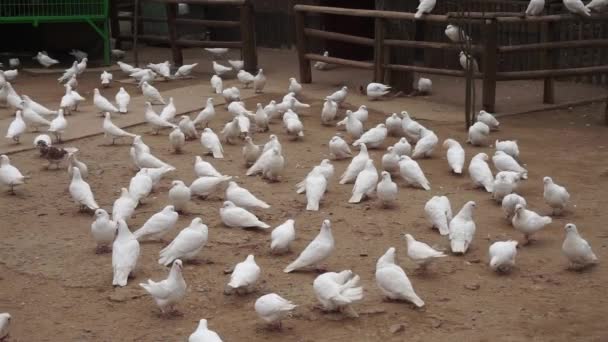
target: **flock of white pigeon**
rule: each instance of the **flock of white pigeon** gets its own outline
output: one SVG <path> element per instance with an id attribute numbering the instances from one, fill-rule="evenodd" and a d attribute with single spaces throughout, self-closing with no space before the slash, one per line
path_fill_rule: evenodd
<path id="1" fill-rule="evenodd" d="M 105 116 L 102 127 L 105 136 L 112 141 L 127 138 L 133 141 L 130 152 L 134 164 L 139 170 L 112 206 L 111 215 L 99 206 L 87 181 L 88 166 L 75 158 L 75 148 L 67 153 L 68 171 L 71 176 L 68 192 L 81 209 L 95 211 L 91 232 L 100 252 L 112 250 L 113 286 L 126 286 L 130 275 L 137 266 L 140 250 L 140 241 L 160 239 L 176 225 L 180 213 L 186 212 L 194 196 L 204 198 L 225 188 L 225 201 L 218 215 L 227 227 L 270 229 L 270 225 L 260 220 L 251 210 L 263 210 L 271 206 L 216 170 L 211 162 L 196 157 L 194 171 L 198 178 L 188 186 L 182 180 L 174 180 L 168 194 L 169 204 L 153 215 L 138 229 L 132 232 L 126 223 L 165 175 L 176 169 L 155 156 L 140 136 L 127 132 L 111 122 L 112 113 L 129 113 L 130 95 L 121 87 L 115 98 L 116 106 L 95 89 L 93 104 Z M 254 144 L 251 137 L 253 130 L 266 133 L 272 120 L 280 120 L 292 141 L 304 138 L 304 126 L 297 113 L 311 107 L 301 101 L 304 88 L 293 77 L 289 81 L 288 92 L 281 101 L 272 101 L 267 105 L 257 104 L 256 112 L 246 109 L 237 87 L 223 88 L 222 76 L 236 73 L 238 81 L 246 88 L 252 86 L 256 93 L 262 92 L 267 81 L 262 70 L 253 75 L 244 70 L 242 61 L 230 61 L 230 68 L 213 60 L 212 88 L 226 99 L 227 109 L 234 116 L 217 135 L 208 125 L 216 116 L 213 100 L 209 98 L 204 109 L 193 120 L 185 114 L 178 120 L 173 99 L 166 102 L 162 95 L 151 83 L 159 76 L 168 79 L 188 77 L 196 64 L 182 66 L 171 76 L 169 63 L 151 64 L 144 70 L 119 62 L 121 70 L 138 80 L 145 99 L 144 119 L 156 135 L 170 128 L 169 141 L 175 153 L 180 153 L 187 140 L 199 139 L 204 150 L 214 158 L 223 158 L 222 144 L 236 144 L 243 140 L 242 153 L 248 176 L 260 174 L 270 182 L 278 181 L 284 171 L 285 159 L 279 139 L 273 134 L 264 146 Z M 410 117 L 406 111 L 389 115 L 385 121 L 366 131 L 363 125 L 371 118 L 364 104 L 355 111 L 346 110 L 345 117 L 339 121 L 338 114 L 348 95 L 348 87 L 343 87 L 326 97 L 320 115 L 320 123 L 344 130 L 350 145 L 338 133 L 328 142 L 329 154 L 333 160 L 353 158 L 339 180 L 340 184 L 354 183 L 349 203 L 356 203 L 375 197 L 382 206 L 390 208 L 397 201 L 399 188 L 392 178 L 400 177 L 408 186 L 430 190 L 431 185 L 418 161 L 432 156 L 440 141 L 435 133 Z M 485 152 L 472 156 L 467 171 L 473 184 L 485 190 L 498 202 L 515 230 L 523 234 L 525 246 L 533 235 L 551 223 L 552 219 L 527 209 L 526 199 L 515 193 L 519 183 L 528 178 L 528 171 L 519 163 L 519 148 L 516 141 L 496 141 L 492 164 L 498 173 L 493 175 Z M 27 129 L 47 126 L 57 142 L 68 127 L 65 114 L 77 110 L 80 96 L 75 92 L 78 77 L 87 67 L 84 58 L 65 71 L 59 82 L 66 82 L 66 92 L 57 111 L 50 110 L 25 95 L 18 95 L 12 87 L 6 74 L 0 72 L 0 98 L 17 111 L 6 137 L 17 142 Z M 150 280 L 140 284 L 153 298 L 163 314 L 170 314 L 186 293 L 182 261 L 196 259 L 208 241 L 208 228 L 200 218 L 196 218 L 159 252 L 159 263 L 171 267 L 168 277 L 158 282 Z M 448 238 L 453 254 L 464 255 L 475 238 L 474 202 L 469 200 L 454 217 L 449 199 L 445 196 L 433 196 L 423 208 L 431 225 Z M 359 276 L 350 270 L 339 272 L 324 272 L 314 280 L 313 289 L 323 309 L 357 317 L 353 305 L 364 298 Z M 375 274 L 378 288 L 387 299 L 411 302 L 418 308 L 426 304 L 416 293 L 406 273 L 395 261 L 396 248 L 390 247 L 377 261 Z M 330 220 L 324 220 L 319 233 L 283 271 L 287 272 L 319 266 L 335 249 Z M 307 202 L 306 210 L 318 211 L 335 168 L 328 158 L 312 169 L 297 186 L 297 193 L 305 193 Z M 561 249 L 573 268 L 579 269 L 598 263 L 597 258 L 574 224 L 565 225 L 566 236 Z M 254 291 L 262 273 L 253 255 L 249 255 L 235 266 L 227 286 L 227 291 L 242 294 Z M 253 307 L 262 320 L 275 327 L 297 306 L 274 292 L 257 298 Z M 514 267 L 518 241 L 495 241 L 489 248 L 489 267 L 496 272 L 507 273 Z M 499 123 L 492 114 L 480 110 L 475 124 L 469 128 L 467 143 L 478 146 L 489 146 L 491 131 L 499 129 Z M 406 233 L 407 256 L 423 269 L 434 260 L 448 256 Z M 296 237 L 294 220 L 289 219 L 272 230 L 270 248 L 275 255 L 287 252 Z M 567 207 L 570 195 L 565 188 L 544 177 L 544 200 L 557 216 Z M 457 140 L 447 139 L 443 142 L 449 166 L 455 175 L 463 174 L 465 166 L 465 151 Z M 0 158 L 0 183 L 11 188 L 25 184 L 26 178 L 3 154 Z M 221 341 L 220 337 L 207 327 L 207 321 L 203 319 L 188 341 Z M 382 157 L 380 173 L 368 153 L 368 149 L 383 147 L 389 136 L 399 138 Z M 369 99 L 378 99 L 390 93 L 390 87 L 371 82 L 366 88 Z M 0 314 L 0 339 L 8 333 L 9 313 Z M 53 139 L 45 134 L 35 137 L 34 146 L 43 143 L 52 147 Z M 103 87 L 111 83 L 112 75 L 104 71 L 100 78 Z M 42 65 L 52 65 L 47 54 L 40 53 L 37 57 Z M 227 54 L 225 49 L 207 49 L 217 57 Z M 153 104 L 165 104 L 160 114 L 155 113 Z M 351 146 L 360 150 L 353 156 Z M 204 127 L 199 135 L 196 127 Z"/>

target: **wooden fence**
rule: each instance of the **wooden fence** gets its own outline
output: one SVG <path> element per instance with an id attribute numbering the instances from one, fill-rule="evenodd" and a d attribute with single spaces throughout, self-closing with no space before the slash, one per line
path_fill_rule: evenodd
<path id="1" fill-rule="evenodd" d="M 496 82 L 510 80 L 544 79 L 544 103 L 554 103 L 554 78 L 608 73 L 608 58 L 600 59 L 600 65 L 588 66 L 573 60 L 565 65 L 562 60 L 563 52 L 572 49 L 596 50 L 608 48 L 608 38 L 591 38 L 579 37 L 566 40 L 557 39 L 558 25 L 576 24 L 580 25 L 605 24 L 608 20 L 608 14 L 594 14 L 589 18 L 584 19 L 568 14 L 525 17 L 520 13 L 506 12 L 469 12 L 464 16 L 460 13 L 449 12 L 443 15 L 430 14 L 416 20 L 413 13 L 375 10 L 361 10 L 319 6 L 295 5 L 296 40 L 300 71 L 300 80 L 304 83 L 312 82 L 311 61 L 319 61 L 372 70 L 374 71 L 373 81 L 383 82 L 390 71 L 401 71 L 463 77 L 466 73 L 461 69 L 437 66 L 427 62 L 426 57 L 424 66 L 417 66 L 412 59 L 404 64 L 390 63 L 390 53 L 397 48 L 412 49 L 422 49 L 426 51 L 452 51 L 456 62 L 458 51 L 463 47 L 458 43 L 432 41 L 426 34 L 424 40 L 404 39 L 389 39 L 385 36 L 387 21 L 399 20 L 414 23 L 419 22 L 425 26 L 439 26 L 444 28 L 451 23 L 474 28 L 472 51 L 481 58 L 480 72 L 473 74 L 475 78 L 483 80 L 482 106 L 489 111 L 495 111 Z M 326 14 L 373 18 L 375 22 L 375 38 L 361 37 L 306 27 L 306 17 L 310 14 Z M 374 60 L 370 62 L 329 57 L 307 52 L 307 41 L 311 38 L 317 38 L 370 46 L 374 48 Z M 514 44 L 501 38 L 499 29 L 511 25 L 537 27 L 539 40 L 535 42 Z M 499 68 L 501 60 L 508 60 L 509 56 L 524 52 L 537 57 L 534 62 L 526 61 L 520 64 L 516 70 L 512 68 Z"/>
<path id="2" fill-rule="evenodd" d="M 119 15 L 117 6 L 113 6 L 111 13 L 114 21 L 130 21 L 133 32 L 129 33 L 120 33 L 117 23 L 112 30 L 119 30 L 115 33 L 119 40 L 132 40 L 135 61 L 138 65 L 137 42 L 142 41 L 161 43 L 169 43 L 172 49 L 174 65 L 183 65 L 182 47 L 227 48 L 241 48 L 244 64 L 244 69 L 251 72 L 257 71 L 257 56 L 255 36 L 255 25 L 253 5 L 251 0 L 133 0 L 132 14 Z M 177 7 L 178 3 L 213 6 L 230 6 L 240 14 L 239 20 L 217 20 L 182 18 L 177 17 Z M 178 37 L 176 25 L 194 25 L 204 27 L 214 27 L 226 29 L 238 29 L 240 33 L 240 41 L 224 41 L 190 40 Z M 166 4 L 166 19 L 140 16 L 142 2 L 154 2 Z M 144 22 L 166 22 L 168 29 L 168 36 L 144 35 L 140 33 Z"/>

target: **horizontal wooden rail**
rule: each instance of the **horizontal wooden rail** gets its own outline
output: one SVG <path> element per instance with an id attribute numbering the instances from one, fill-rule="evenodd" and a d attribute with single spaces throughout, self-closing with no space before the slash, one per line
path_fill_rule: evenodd
<path id="1" fill-rule="evenodd" d="M 399 40 L 391 39 L 387 39 L 383 42 L 386 46 L 390 46 L 410 48 L 424 48 L 441 49 L 458 50 L 462 50 L 462 45 L 457 43 L 443 43 L 437 42 L 419 41 Z M 471 47 L 474 52 L 479 52 L 483 51 L 483 46 L 479 45 L 472 45 Z"/>
<path id="2" fill-rule="evenodd" d="M 465 74 L 464 70 L 443 69 L 426 67 L 415 66 L 409 65 L 388 64 L 383 67 L 390 70 L 404 71 L 408 71 L 422 73 L 441 75 L 451 76 L 464 77 Z M 473 76 L 478 79 L 483 77 L 483 73 L 477 73 Z"/>
<path id="3" fill-rule="evenodd" d="M 241 41 L 207 41 L 191 40 L 179 39 L 175 41 L 178 46 L 187 47 L 209 47 L 232 48 L 241 48 L 243 45 Z M 138 35 L 138 40 L 150 42 L 163 43 L 170 43 L 168 36 L 146 35 Z M 118 37 L 121 39 L 132 39 L 134 35 L 130 34 L 122 34 Z"/>
<path id="4" fill-rule="evenodd" d="M 332 64 L 336 64 L 350 66 L 352 67 L 372 70 L 374 69 L 374 63 L 368 62 L 356 61 L 339 58 L 333 57 L 327 57 L 322 55 L 309 53 L 304 55 L 307 60 L 320 61 Z"/>
<path id="5" fill-rule="evenodd" d="M 174 4 L 184 3 L 196 5 L 234 5 L 241 6 L 251 1 L 249 0 L 140 0 L 147 2 L 156 2 Z"/>
<path id="6" fill-rule="evenodd" d="M 232 27 L 236 28 L 240 26 L 240 22 L 236 21 L 205 20 L 197 19 L 178 18 L 175 20 L 176 24 L 187 25 L 198 25 L 212 27 L 223 27 L 225 28 Z M 166 23 L 166 18 L 142 17 L 138 17 L 138 21 L 147 22 L 151 22 Z M 118 15 L 117 19 L 123 21 L 133 21 L 133 15 L 123 15 Z"/>
<path id="7" fill-rule="evenodd" d="M 298 12 L 304 12 L 322 14 L 330 14 L 350 16 L 374 18 L 395 19 L 415 20 L 415 13 L 374 10 L 352 9 L 331 7 L 304 5 L 299 4 L 294 6 L 294 10 Z M 425 21 L 434 22 L 448 22 L 449 18 L 444 15 L 438 15 L 428 14 L 423 17 Z"/>
<path id="8" fill-rule="evenodd" d="M 498 46 L 498 51 L 506 53 L 511 52 L 529 51 L 549 49 L 570 48 L 595 47 L 608 47 L 608 39 L 592 39 L 588 40 L 566 41 L 549 42 L 541 43 L 526 44 L 503 46 Z"/>
<path id="9" fill-rule="evenodd" d="M 306 36 L 314 37 L 332 40 L 351 43 L 364 45 L 369 46 L 374 46 L 374 39 L 372 38 L 363 37 L 345 34 L 308 28 L 304 28 L 304 32 Z"/>
<path id="10" fill-rule="evenodd" d="M 565 77 L 596 73 L 604 73 L 608 72 L 608 65 L 601 66 L 583 67 L 578 68 L 556 69 L 537 70 L 529 71 L 500 72 L 497 73 L 497 80 L 516 80 L 537 79 L 551 77 Z"/>
<path id="11" fill-rule="evenodd" d="M 538 16 L 504 17 L 497 17 L 496 20 L 500 23 L 531 23 L 552 22 L 575 21 L 589 21 L 604 20 L 608 20 L 608 13 L 600 14 L 592 13 L 590 17 L 583 18 L 579 16 L 571 14 L 562 14 L 552 15 Z"/>

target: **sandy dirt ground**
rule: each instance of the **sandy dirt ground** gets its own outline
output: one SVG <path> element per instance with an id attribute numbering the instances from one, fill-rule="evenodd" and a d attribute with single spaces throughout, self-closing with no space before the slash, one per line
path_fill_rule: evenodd
<path id="1" fill-rule="evenodd" d="M 449 172 L 443 149 L 437 148 L 432 158 L 420 162 L 432 185 L 431 192 L 405 187 L 399 179 L 399 205 L 392 209 L 380 209 L 374 199 L 356 205 L 347 203 L 353 185 L 338 185 L 337 180 L 350 161 L 335 161 L 336 173 L 318 213 L 305 211 L 305 196 L 296 194 L 294 187 L 316 163 L 328 156 L 327 143 L 336 129 L 319 125 L 320 100 L 307 99 L 313 108 L 301 112 L 307 135 L 300 141 L 289 141 L 278 122 L 271 126 L 271 132 L 279 135 L 288 164 L 281 182 L 269 184 L 258 177 L 246 177 L 239 145 L 224 145 L 226 159 L 211 161 L 221 171 L 272 205 L 271 209 L 254 211 L 261 219 L 275 227 L 291 217 L 296 221 L 297 238 L 291 254 L 276 257 L 269 253 L 270 232 L 227 228 L 221 224 L 218 211 L 224 197 L 221 191 L 204 200 L 196 199 L 167 238 L 171 239 L 195 217 L 201 217 L 209 227 L 209 241 L 196 262 L 185 264 L 184 275 L 189 288 L 178 308 L 184 315 L 163 319 L 151 298 L 136 284 L 149 279 L 165 279 L 168 269 L 156 263 L 163 243 L 143 243 L 136 275 L 125 288 L 112 288 L 111 254 L 96 255 L 90 234 L 91 214 L 79 213 L 67 191 L 69 180 L 65 169 L 54 171 L 42 170 L 44 163 L 33 150 L 11 155 L 11 162 L 33 178 L 12 197 L 3 191 L 0 196 L 0 310 L 12 313 L 11 341 L 185 341 L 202 317 L 227 341 L 604 341 L 608 339 L 608 328 L 604 322 L 608 309 L 604 286 L 608 278 L 605 264 L 581 273 L 566 270 L 567 262 L 561 254 L 565 223 L 575 222 L 602 262 L 608 258 L 608 234 L 606 230 L 608 134 L 600 122 L 600 106 L 503 118 L 500 131 L 492 134 L 492 139 L 516 138 L 530 173 L 517 191 L 527 199 L 530 208 L 546 215 L 549 211 L 542 198 L 542 176 L 549 176 L 568 188 L 573 197 L 568 212 L 535 236 L 538 241 L 519 249 L 516 269 L 508 276 L 495 275 L 487 266 L 487 250 L 492 241 L 522 238 L 505 220 L 499 206 L 484 191 L 473 189 L 467 174 L 456 177 Z M 319 311 L 311 285 L 317 273 L 304 271 L 285 275 L 282 271 L 313 238 L 325 218 L 331 219 L 337 248 L 325 264 L 332 271 L 351 269 L 361 276 L 365 299 L 355 306 L 361 317 L 354 319 Z M 468 200 L 476 201 L 477 234 L 470 250 L 465 256 L 450 256 L 437 262 L 425 273 L 416 272 L 407 257 L 403 232 L 430 244 L 449 250 L 449 242 L 428 226 L 422 209 L 426 201 L 439 193 L 449 196 L 455 213 Z M 101 135 L 66 143 L 80 149 L 80 159 L 89 164 L 90 174 L 88 180 L 100 205 L 108 210 L 133 175 L 128 142 L 110 147 Z M 180 179 L 188 183 L 194 180 L 193 157 L 203 152 L 199 141 L 189 142 L 181 156 L 170 153 L 167 135 L 151 136 L 147 126 L 137 126 L 129 130 L 141 135 L 157 156 L 177 167 L 127 222 L 133 231 L 166 204 L 171 180 Z M 396 246 L 399 264 L 403 266 L 427 307 L 415 310 L 410 304 L 383 302 L 374 280 L 375 261 L 391 246 Z M 283 332 L 267 331 L 252 309 L 257 297 L 273 291 L 299 305 L 292 317 L 284 321 Z M 256 292 L 245 296 L 227 296 L 222 293 L 229 276 L 226 271 L 252 253 L 263 270 Z M 442 140 L 449 137 L 463 141 L 467 138 L 461 123 L 443 123 L 424 121 Z M 231 116 L 220 106 L 211 127 L 217 132 Z M 275 93 L 246 100 L 247 108 L 282 97 Z M 384 121 L 386 113 L 372 112 L 366 128 Z M 477 152 L 492 153 L 492 149 L 466 146 L 467 161 Z M 379 168 L 383 150 L 373 150 L 371 154 Z M 266 142 L 268 133 L 254 135 L 255 143 Z M 397 141 L 392 137 L 384 143 L 383 148 Z M 351 109 L 363 103 L 348 103 Z"/>

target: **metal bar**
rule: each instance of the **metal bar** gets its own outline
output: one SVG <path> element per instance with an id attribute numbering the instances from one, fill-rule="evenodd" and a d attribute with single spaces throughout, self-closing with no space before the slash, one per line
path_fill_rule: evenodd
<path id="1" fill-rule="evenodd" d="M 452 76 L 461 77 L 465 77 L 465 71 L 463 70 L 443 69 L 437 68 L 423 67 L 411 65 L 388 64 L 384 66 L 387 69 L 401 71 L 411 71 L 419 73 L 426 73 L 430 74 Z M 473 78 L 481 79 L 484 75 L 481 73 L 475 73 Z"/>
<path id="2" fill-rule="evenodd" d="M 394 40 L 396 39 L 385 39 L 385 45 L 388 46 L 400 47 L 409 48 L 423 48 L 440 49 L 444 50 L 446 49 L 459 51 L 463 48 L 457 43 L 445 43 L 426 41 Z M 483 46 L 481 45 L 472 45 L 473 52 L 483 52 Z"/>
<path id="3" fill-rule="evenodd" d="M 588 40 L 582 40 L 560 41 L 554 42 L 536 43 L 515 45 L 505 46 L 499 46 L 497 50 L 501 53 L 520 52 L 520 51 L 539 50 L 567 48 L 595 47 L 608 47 L 608 39 L 590 39 Z"/>
<path id="4" fill-rule="evenodd" d="M 207 41 L 193 40 L 179 39 L 175 41 L 177 45 L 183 47 L 211 47 L 234 48 L 242 48 L 242 41 Z M 164 43 L 169 43 L 169 37 L 165 36 L 147 35 L 139 35 L 138 38 L 139 40 L 147 42 Z M 132 39 L 134 35 L 130 34 L 121 34 L 120 39 Z"/>
<path id="5" fill-rule="evenodd" d="M 353 67 L 358 68 L 373 70 L 375 69 L 374 63 L 349 60 L 340 58 L 332 57 L 327 57 L 317 54 L 305 54 L 303 57 L 308 61 L 312 60 L 317 61 L 321 61 L 333 64 L 337 64 L 349 66 Z"/>
<path id="6" fill-rule="evenodd" d="M 605 72 L 608 72 L 608 65 L 601 65 L 603 66 L 581 67 L 577 68 L 555 69 L 551 69 L 528 71 L 504 72 L 497 72 L 497 80 L 515 80 L 538 79 L 548 77 L 564 77 Z"/>
<path id="7" fill-rule="evenodd" d="M 314 29 L 309 28 L 305 28 L 304 32 L 306 36 L 319 38 L 351 43 L 369 46 L 374 46 L 374 39 L 370 38 L 351 35 L 334 32 Z"/>
<path id="8" fill-rule="evenodd" d="M 240 27 L 241 23 L 238 21 L 205 20 L 201 19 L 180 18 L 176 18 L 175 22 L 179 25 L 198 25 L 212 27 L 222 27 L 226 28 L 231 27 Z M 166 22 L 165 18 L 143 17 L 139 17 L 138 21 L 153 22 Z M 132 20 L 132 15 L 123 14 L 116 17 L 121 21 Z"/>
<path id="9" fill-rule="evenodd" d="M 363 17 L 394 19 L 400 19 L 415 20 L 414 13 L 404 12 L 386 11 L 374 10 L 352 9 L 331 7 L 303 5 L 299 4 L 294 6 L 294 10 L 297 12 L 303 12 L 323 14 L 330 14 Z M 448 17 L 444 15 L 436 15 L 428 14 L 423 17 L 423 20 L 435 22 L 440 22 L 444 23 L 449 21 Z"/>

